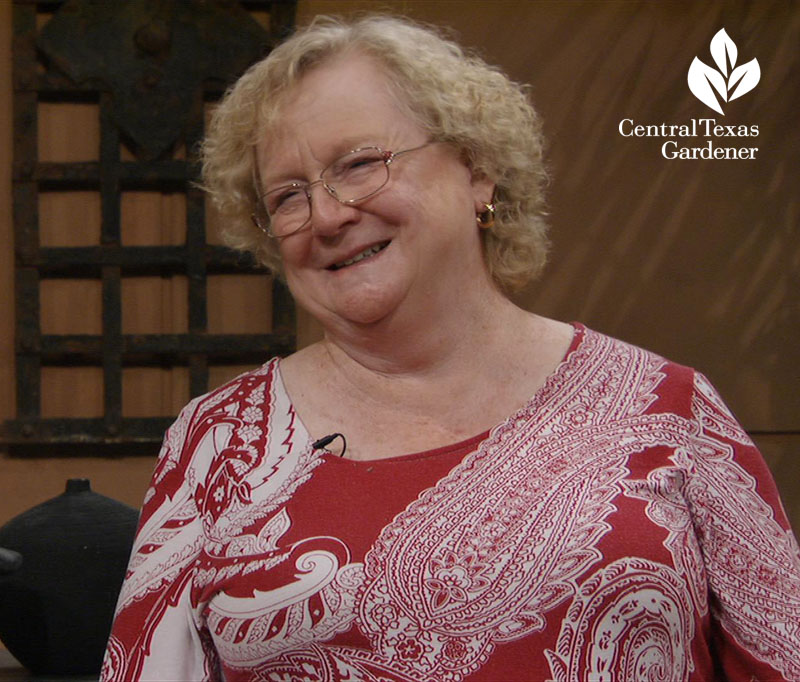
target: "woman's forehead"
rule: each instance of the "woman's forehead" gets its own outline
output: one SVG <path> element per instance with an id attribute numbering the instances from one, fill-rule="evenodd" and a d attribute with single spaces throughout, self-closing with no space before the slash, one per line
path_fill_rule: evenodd
<path id="1" fill-rule="evenodd" d="M 262 127 L 258 147 L 259 156 L 263 159 L 279 157 L 295 148 L 308 146 L 309 150 L 326 156 L 332 153 L 344 152 L 365 144 L 386 145 L 415 142 L 404 138 L 426 134 L 411 115 L 409 107 L 401 101 L 386 72 L 373 58 L 360 54 L 338 55 L 314 67 L 284 93 L 276 107 L 270 125 Z"/>

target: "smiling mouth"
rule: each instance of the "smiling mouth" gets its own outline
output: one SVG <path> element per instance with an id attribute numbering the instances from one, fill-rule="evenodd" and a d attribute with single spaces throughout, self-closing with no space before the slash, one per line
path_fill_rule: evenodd
<path id="1" fill-rule="evenodd" d="M 351 258 L 329 266 L 329 270 L 335 271 L 362 261 L 373 256 L 387 247 L 391 241 L 387 241 L 372 246 L 364 250 Z"/>

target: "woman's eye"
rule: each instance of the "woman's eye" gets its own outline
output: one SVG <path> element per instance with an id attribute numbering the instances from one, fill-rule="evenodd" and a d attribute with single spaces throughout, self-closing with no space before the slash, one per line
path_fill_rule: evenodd
<path id="1" fill-rule="evenodd" d="M 328 174 L 336 177 L 340 177 L 359 172 L 373 169 L 377 164 L 382 162 L 382 158 L 374 154 L 357 154 L 359 155 L 348 156 L 340 160 L 331 167 Z"/>
<path id="2" fill-rule="evenodd" d="M 349 169 L 352 170 L 365 167 L 380 161 L 380 159 L 375 157 L 365 157 L 363 158 L 355 159 L 351 161 L 349 165 Z"/>
<path id="3" fill-rule="evenodd" d="M 272 191 L 266 195 L 266 204 L 268 212 L 272 214 L 280 211 L 284 212 L 293 210 L 301 206 L 306 200 L 304 192 L 299 188 L 292 187 L 285 189 Z"/>

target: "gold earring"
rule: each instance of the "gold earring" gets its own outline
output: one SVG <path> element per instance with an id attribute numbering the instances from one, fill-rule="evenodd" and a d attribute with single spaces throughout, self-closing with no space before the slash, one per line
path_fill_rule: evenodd
<path id="1" fill-rule="evenodd" d="M 476 219 L 480 228 L 486 229 L 490 229 L 494 226 L 495 220 L 495 207 L 494 203 L 489 203 L 491 204 L 484 203 L 485 210 L 476 214 Z"/>

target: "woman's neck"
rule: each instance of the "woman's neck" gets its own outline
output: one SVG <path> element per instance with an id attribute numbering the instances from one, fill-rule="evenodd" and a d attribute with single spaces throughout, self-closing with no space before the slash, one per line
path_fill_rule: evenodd
<path id="1" fill-rule="evenodd" d="M 493 289 L 479 305 L 465 305 L 466 301 L 454 302 L 452 310 L 443 312 L 428 320 L 403 320 L 398 317 L 365 327 L 329 330 L 318 348 L 321 373 L 341 387 L 347 386 L 364 396 L 384 404 L 405 404 L 424 411 L 443 397 L 458 394 L 476 381 L 491 381 L 504 359 L 513 364 L 513 348 L 524 340 L 528 346 L 538 318 L 522 310 Z"/>
<path id="2" fill-rule="evenodd" d="M 471 292 L 439 306 L 435 300 L 427 300 L 424 305 L 405 306 L 380 321 L 366 325 L 343 323 L 326 328 L 323 344 L 334 361 L 346 364 L 353 362 L 366 369 L 382 375 L 426 375 L 460 362 L 471 363 L 487 351 L 487 345 L 510 324 L 514 324 L 527 314 L 512 303 L 493 287 L 487 287 L 483 291 Z"/>
<path id="3" fill-rule="evenodd" d="M 348 434 L 348 457 L 370 459 L 419 451 L 463 440 L 497 424 L 528 400 L 563 358 L 572 337 L 572 328 L 521 310 L 499 293 L 479 306 L 463 306 L 464 301 L 453 301 L 454 309 L 435 322 L 391 320 L 394 324 L 381 324 L 342 333 L 341 328 L 329 329 L 324 340 L 300 351 L 281 363 L 282 378 L 300 418 L 314 438 L 336 431 Z"/>

